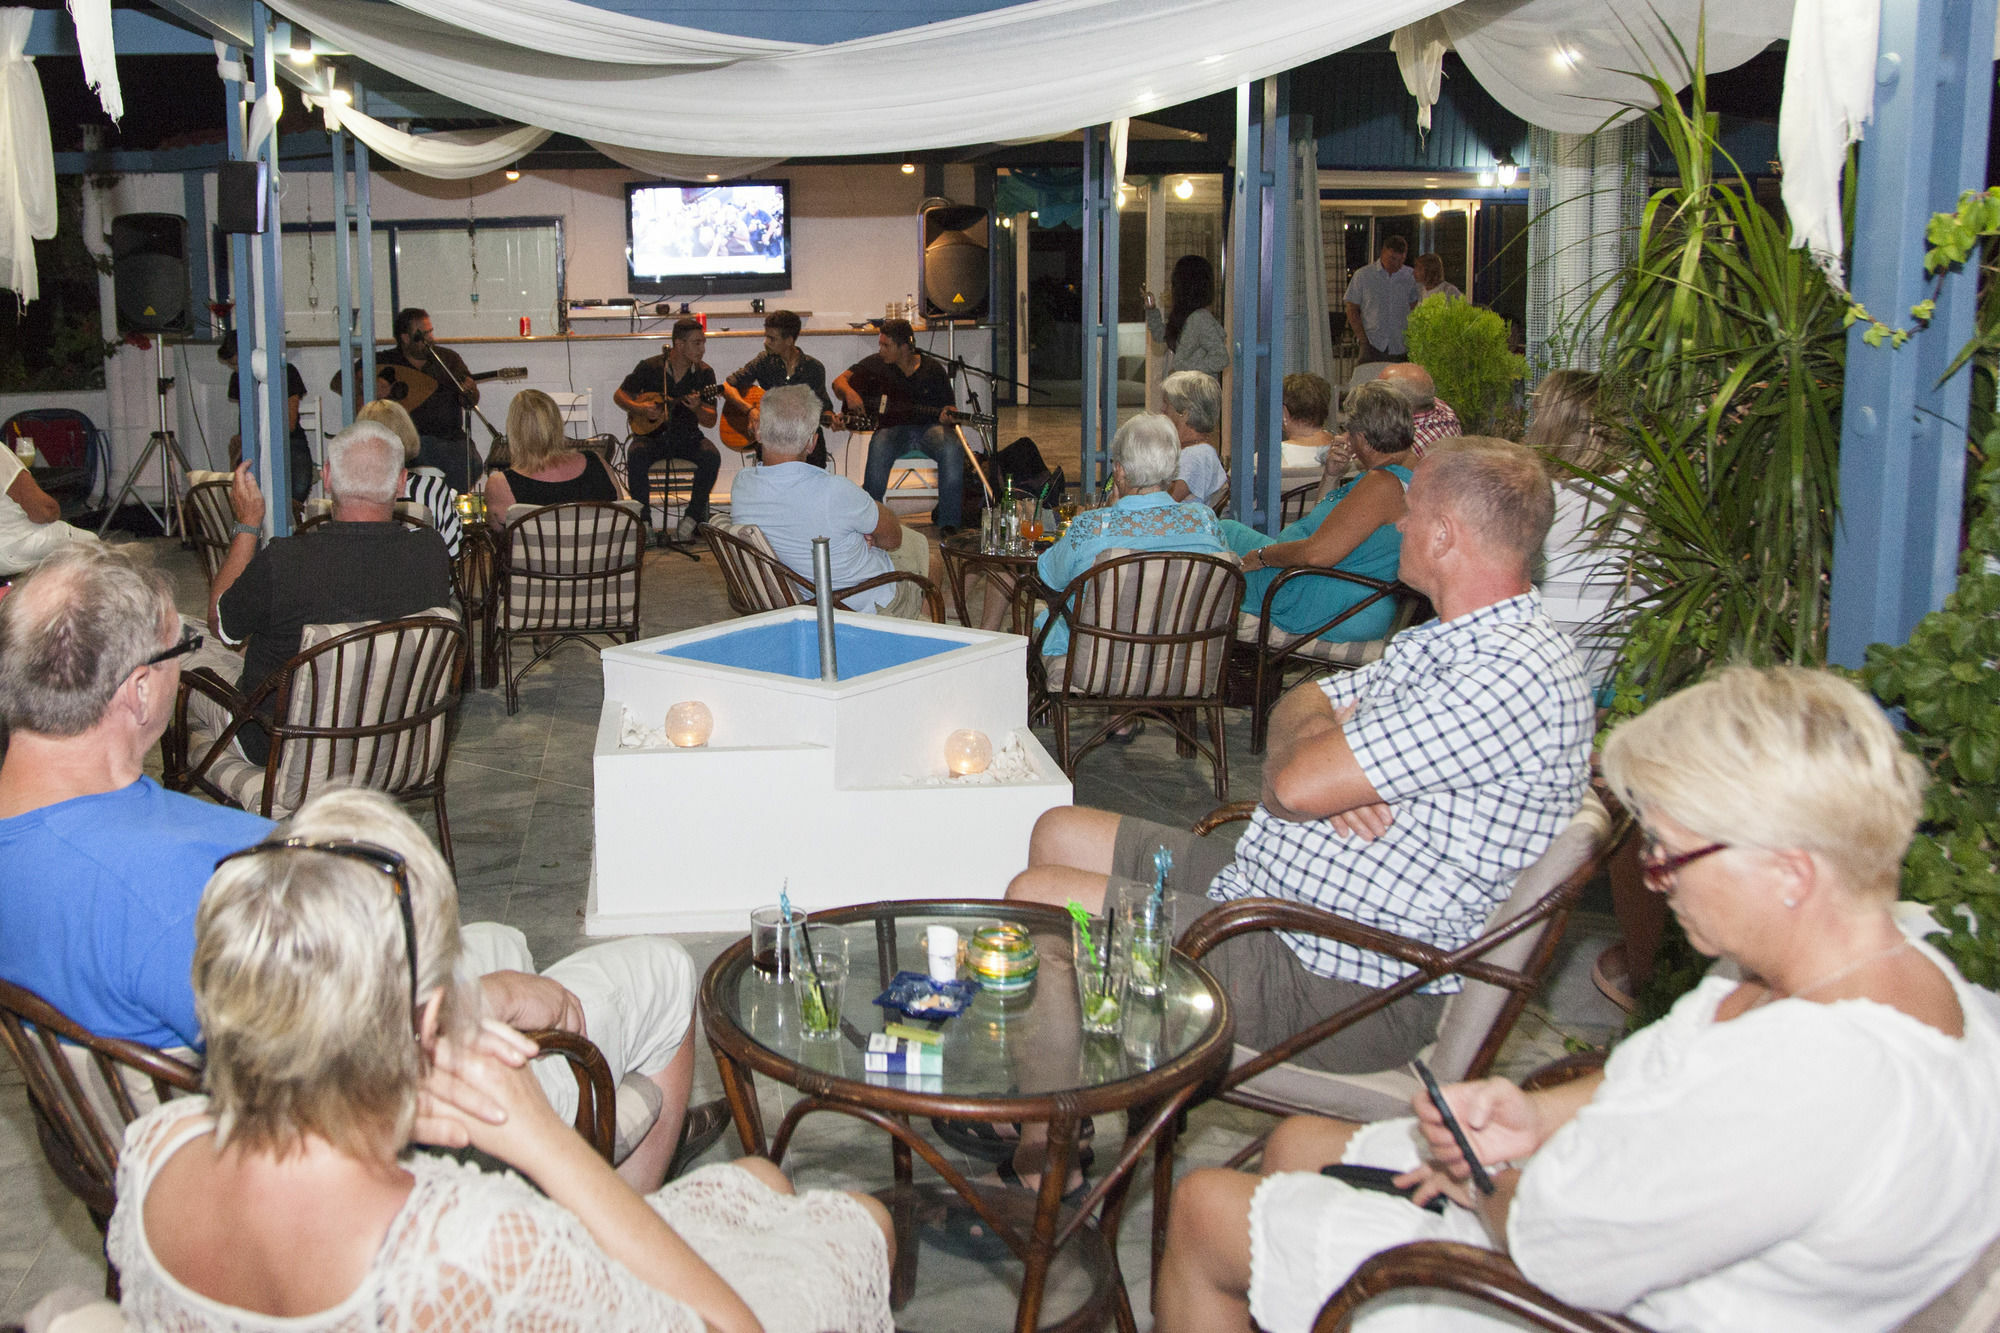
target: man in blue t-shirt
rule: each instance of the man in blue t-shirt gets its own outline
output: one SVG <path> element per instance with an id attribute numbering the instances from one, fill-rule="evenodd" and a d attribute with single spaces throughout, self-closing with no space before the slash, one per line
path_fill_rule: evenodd
<path id="1" fill-rule="evenodd" d="M 200 1046 L 189 978 L 195 912 L 215 859 L 262 839 L 271 821 L 166 791 L 143 773 L 143 763 L 171 717 L 183 656 L 201 643 L 200 635 L 183 631 L 165 578 L 94 545 L 49 560 L 0 604 L 0 712 L 11 738 L 0 772 L 0 977 L 33 991 L 89 1031 L 160 1047 Z"/>

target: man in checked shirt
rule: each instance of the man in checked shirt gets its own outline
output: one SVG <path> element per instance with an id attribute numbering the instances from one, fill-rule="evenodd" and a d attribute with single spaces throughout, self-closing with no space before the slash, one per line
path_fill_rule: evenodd
<path id="1" fill-rule="evenodd" d="M 1008 897 L 1097 909 L 1114 880 L 1151 884 L 1155 849 L 1170 847 L 1177 930 L 1216 903 L 1258 895 L 1299 901 L 1449 951 L 1474 939 L 1518 873 L 1541 855 L 1578 809 L 1586 786 L 1593 709 L 1573 646 L 1546 618 L 1530 585 L 1530 566 L 1552 518 L 1552 486 L 1534 452 L 1504 440 L 1468 436 L 1439 442 L 1420 462 L 1408 490 L 1399 576 L 1431 599 L 1439 618 L 1398 634 L 1378 662 L 1296 688 L 1273 711 L 1261 804 L 1234 851 L 1220 840 L 1100 810 L 1069 806 L 1046 812 L 1033 833 L 1028 867 L 1010 885 Z M 1236 1041 L 1259 1050 L 1407 974 L 1404 964 L 1342 943 L 1266 932 L 1227 941 L 1203 961 L 1236 1003 Z M 1300 1061 L 1335 1072 L 1379 1070 L 1405 1062 L 1433 1039 L 1455 977 L 1406 998 L 1306 1053 Z"/>

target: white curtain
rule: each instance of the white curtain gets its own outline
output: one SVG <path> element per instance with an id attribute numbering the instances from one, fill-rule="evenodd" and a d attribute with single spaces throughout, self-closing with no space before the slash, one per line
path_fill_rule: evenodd
<path id="1" fill-rule="evenodd" d="M 708 69 L 675 62 L 633 63 L 630 53 L 554 54 L 505 28 L 471 20 L 457 25 L 367 0 L 276 0 L 273 8 L 328 42 L 423 87 L 502 117 L 605 143 L 669 153 L 748 158 L 896 152 L 1062 133 L 1143 113 L 1237 86 L 1366 41 L 1441 8 L 1445 0 L 1255 0 L 1044 0 L 852 41 L 739 59 Z M 468 0 L 428 0 L 427 13 L 460 13 Z M 508 0 L 527 15 L 547 11 L 549 0 Z M 677 40 L 687 31 L 656 24 Z"/>
<path id="2" fill-rule="evenodd" d="M 1332 345 L 1316 158 L 1317 139 L 1299 138 L 1290 144 L 1294 182 L 1287 277 L 1290 319 L 1283 333 L 1283 373 L 1314 373 L 1332 379 Z"/>
<path id="3" fill-rule="evenodd" d="M 56 233 L 57 214 L 54 167 L 47 110 L 32 58 L 24 55 L 34 11 L 20 8 L 0 9 L 0 265 L 5 269 L 5 286 L 16 292 L 23 304 L 37 298 L 39 290 L 33 240 L 52 238 Z"/>
<path id="4" fill-rule="evenodd" d="M 123 115 L 122 91 L 116 65 L 110 0 L 69 0 L 69 8 L 74 26 L 86 85 L 96 92 L 107 115 L 115 124 Z"/>
<path id="5" fill-rule="evenodd" d="M 1836 285 L 1844 287 L 1841 180 L 1848 147 L 1862 136 L 1862 124 L 1872 117 L 1880 17 L 1880 0 L 1820 0 L 1798 7 L 1793 27 L 1779 125 L 1779 154 L 1785 165 L 1781 194 L 1797 245 L 1808 247 Z M 1971 53 L 1982 70 L 1991 53 Z"/>
<path id="6" fill-rule="evenodd" d="M 510 128 L 443 132 L 413 136 L 348 107 L 326 102 L 320 104 L 328 130 L 345 129 L 375 153 L 402 167 L 438 179 L 469 179 L 509 165 L 550 138 L 549 130 L 522 126 Z"/>
<path id="7" fill-rule="evenodd" d="M 700 67 L 811 49 L 803 44 L 736 36 L 642 19 L 572 0 L 397 0 L 408 9 L 476 34 L 551 55 L 613 63 Z"/>
<path id="8" fill-rule="evenodd" d="M 1634 240 L 1646 196 L 1647 126 L 1642 122 L 1630 122 L 1584 136 L 1534 129 L 1531 134 L 1528 343 L 1531 372 L 1536 379 L 1554 368 L 1595 369 L 1599 363 L 1604 319 L 1618 294 L 1618 284 Z"/>
<path id="9" fill-rule="evenodd" d="M 719 158 L 696 155 L 657 152 L 598 141 L 590 141 L 590 146 L 618 164 L 653 177 L 687 181 L 700 181 L 712 176 L 724 179 L 760 174 L 784 161 L 784 157 L 738 158 Z"/>

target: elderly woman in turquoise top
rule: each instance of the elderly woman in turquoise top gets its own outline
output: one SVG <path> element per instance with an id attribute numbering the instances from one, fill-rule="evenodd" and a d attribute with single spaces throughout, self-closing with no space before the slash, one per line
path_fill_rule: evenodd
<path id="1" fill-rule="evenodd" d="M 1060 540 L 1038 558 L 1037 569 L 1040 580 L 1051 589 L 1061 590 L 1096 563 L 1106 551 L 1177 552 L 1228 555 L 1221 526 L 1209 506 L 1193 501 L 1177 502 L 1166 489 L 1180 471 L 1179 432 L 1166 416 L 1142 413 L 1126 421 L 1116 433 L 1111 452 L 1118 499 L 1109 507 L 1077 513 Z M 1068 650 L 1067 626 L 1059 624 L 1051 629 L 1042 649 L 1045 655 L 1060 655 Z"/>
<path id="2" fill-rule="evenodd" d="M 1405 492 L 1412 475 L 1413 416 L 1408 400 L 1392 385 L 1371 382 L 1358 387 L 1349 398 L 1349 436 L 1361 473 L 1325 495 L 1311 511 L 1272 538 L 1232 519 L 1219 524 L 1230 549 L 1241 555 L 1247 583 L 1243 610 L 1261 616 L 1267 591 L 1281 569 L 1296 566 L 1326 567 L 1385 581 L 1397 578 L 1402 541 L 1397 522 L 1405 515 Z M 1283 586 L 1271 610 L 1278 628 L 1294 635 L 1309 632 L 1371 594 L 1365 586 L 1332 579 L 1300 578 Z M 1377 639 L 1388 633 L 1395 607 L 1385 598 L 1319 636 L 1331 642 Z"/>

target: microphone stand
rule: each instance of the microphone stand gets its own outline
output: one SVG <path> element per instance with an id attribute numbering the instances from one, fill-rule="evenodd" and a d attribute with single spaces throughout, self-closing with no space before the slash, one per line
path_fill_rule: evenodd
<path id="1" fill-rule="evenodd" d="M 468 401 L 464 387 L 442 359 L 435 344 L 427 339 L 425 345 L 432 361 L 442 373 L 445 380 L 451 384 L 461 406 L 461 436 L 465 453 L 467 489 L 476 481 L 482 462 L 477 456 L 471 443 L 469 429 L 469 414 L 478 412 L 476 407 Z M 483 414 L 478 414 L 491 433 L 497 436 L 497 432 Z"/>

